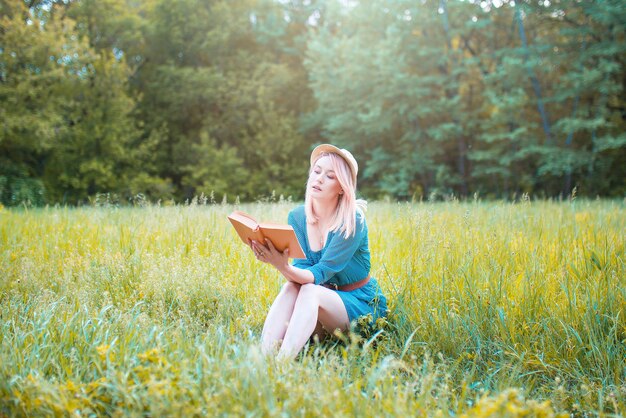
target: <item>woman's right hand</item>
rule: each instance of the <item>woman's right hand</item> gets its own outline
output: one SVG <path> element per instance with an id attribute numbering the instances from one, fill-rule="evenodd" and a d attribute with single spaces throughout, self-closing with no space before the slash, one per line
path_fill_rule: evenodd
<path id="1" fill-rule="evenodd" d="M 250 240 L 250 246 L 255 256 L 259 261 L 266 262 L 265 257 L 269 251 L 269 249 L 255 240 Z"/>
<path id="2" fill-rule="evenodd" d="M 262 258 L 261 260 L 273 265 L 274 267 L 280 271 L 284 271 L 289 264 L 288 262 L 289 258 L 289 251 L 290 250 L 286 249 L 282 252 L 278 251 L 274 246 L 270 239 L 266 239 L 267 251 L 263 251 Z"/>

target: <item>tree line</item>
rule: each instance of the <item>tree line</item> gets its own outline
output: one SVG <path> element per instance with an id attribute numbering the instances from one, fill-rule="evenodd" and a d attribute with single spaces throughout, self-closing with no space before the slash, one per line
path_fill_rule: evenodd
<path id="1" fill-rule="evenodd" d="M 110 193 L 122 201 L 139 195 L 152 200 L 183 201 L 202 194 L 228 200 L 253 201 L 275 194 L 302 199 L 309 153 L 316 143 L 331 142 L 350 149 L 360 162 L 359 190 L 367 198 L 415 199 L 449 195 L 505 198 L 526 193 L 547 197 L 570 193 L 574 187 L 582 195 L 623 196 L 626 192 L 626 11 L 621 0 L 460 1 L 347 0 L 0 0 L 0 203 L 5 204 L 82 204 L 100 193 Z"/>

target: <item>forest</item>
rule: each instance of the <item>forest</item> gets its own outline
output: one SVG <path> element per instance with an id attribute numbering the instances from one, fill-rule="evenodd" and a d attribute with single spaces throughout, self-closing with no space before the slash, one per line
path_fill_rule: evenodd
<path id="1" fill-rule="evenodd" d="M 6 206 L 59 204 L 82 206 L 103 197 L 121 205 L 143 200 L 179 203 L 201 196 L 214 202 L 265 201 L 279 197 L 302 200 L 310 150 L 317 144 L 329 142 L 351 150 L 360 163 L 359 194 L 368 199 L 435 200 L 448 196 L 511 199 L 525 195 L 548 198 L 568 195 L 622 197 L 626 194 L 626 9 L 621 0 L 460 1 L 350 0 L 0 0 L 0 204 Z"/>

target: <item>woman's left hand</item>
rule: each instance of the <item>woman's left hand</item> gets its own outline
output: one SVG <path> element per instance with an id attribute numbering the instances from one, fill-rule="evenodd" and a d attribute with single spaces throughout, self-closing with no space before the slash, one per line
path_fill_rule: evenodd
<path id="1" fill-rule="evenodd" d="M 252 241 L 251 245 L 258 260 L 263 262 L 268 263 L 280 270 L 282 268 L 288 263 L 288 249 L 282 252 L 278 251 L 273 245 L 269 239 L 266 239 L 266 246 L 256 241 Z"/>

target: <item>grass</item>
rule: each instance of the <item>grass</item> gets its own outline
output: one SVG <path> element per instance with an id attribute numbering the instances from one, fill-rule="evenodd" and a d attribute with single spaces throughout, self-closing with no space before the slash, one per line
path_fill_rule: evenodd
<path id="1" fill-rule="evenodd" d="M 626 295 L 625 251 L 626 213 L 623 202 L 578 200 L 563 202 L 527 201 L 515 203 L 372 203 L 367 213 L 373 271 L 388 297 L 391 312 L 387 321 L 329 342 L 309 346 L 296 362 L 278 363 L 259 354 L 258 340 L 264 317 L 283 280 L 270 267 L 259 264 L 236 237 L 226 218 L 234 205 L 189 205 L 176 207 L 0 209 L 0 415 L 37 416 L 41 415 L 180 416 L 230 415 L 271 416 L 391 416 L 621 416 L 626 413 Z M 292 202 L 236 206 L 263 220 L 285 221 Z"/>

